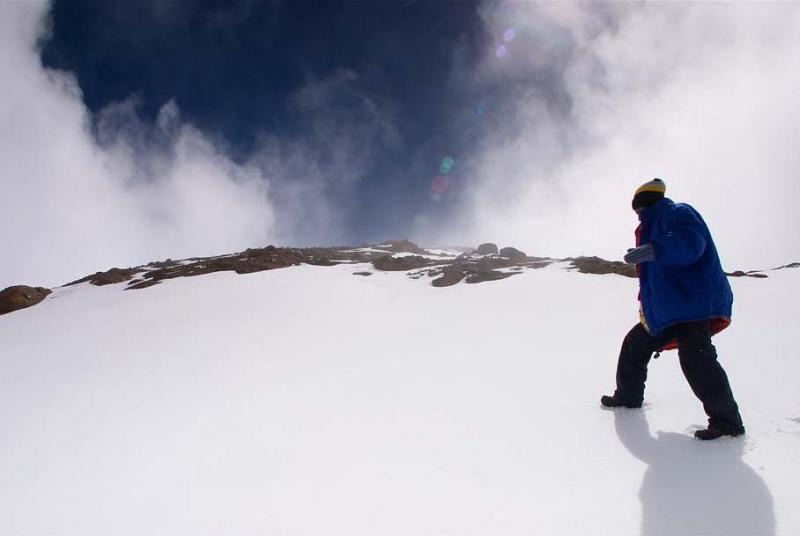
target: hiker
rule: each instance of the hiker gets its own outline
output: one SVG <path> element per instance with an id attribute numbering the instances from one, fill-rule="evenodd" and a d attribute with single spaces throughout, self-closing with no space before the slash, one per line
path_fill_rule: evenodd
<path id="1" fill-rule="evenodd" d="M 623 341 L 617 365 L 615 393 L 601 397 L 602 406 L 637 408 L 642 406 L 648 363 L 654 353 L 677 348 L 681 368 L 693 392 L 700 400 L 708 417 L 708 428 L 695 431 L 695 437 L 704 440 L 744 434 L 745 430 L 725 372 L 719 363 L 711 337 L 730 324 L 733 296 L 708 228 L 699 213 L 689 205 L 675 202 L 665 197 L 666 185 L 662 180 L 656 178 L 640 186 L 633 197 L 632 206 L 641 223 L 636 230 L 636 246 L 623 257 L 626 263 L 636 265 L 639 281 L 640 322 L 631 329 Z"/>

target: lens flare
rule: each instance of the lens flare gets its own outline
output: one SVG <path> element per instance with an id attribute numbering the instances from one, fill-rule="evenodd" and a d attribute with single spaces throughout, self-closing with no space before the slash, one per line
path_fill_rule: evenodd
<path id="1" fill-rule="evenodd" d="M 501 45 L 497 47 L 496 52 L 496 57 L 501 58 L 505 57 L 508 51 L 506 46 L 505 45 Z"/>
<path id="2" fill-rule="evenodd" d="M 440 172 L 444 175 L 449 174 L 453 167 L 455 163 L 454 159 L 450 156 L 446 156 L 442 161 L 440 167 Z"/>
<path id="3" fill-rule="evenodd" d="M 503 40 L 507 43 L 511 41 L 515 38 L 515 32 L 513 28 L 509 28 L 504 32 L 503 36 Z"/>
<path id="4" fill-rule="evenodd" d="M 430 188 L 430 194 L 434 201 L 440 201 L 444 196 L 447 190 L 449 185 L 449 181 L 447 177 L 442 175 L 440 175 L 433 178 Z"/>

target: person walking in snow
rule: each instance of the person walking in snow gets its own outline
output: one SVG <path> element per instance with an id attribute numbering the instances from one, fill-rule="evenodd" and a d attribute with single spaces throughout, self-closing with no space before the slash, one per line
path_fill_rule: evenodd
<path id="1" fill-rule="evenodd" d="M 704 440 L 744 434 L 744 426 L 726 374 L 719 362 L 710 337 L 730 325 L 733 296 L 709 230 L 699 213 L 688 204 L 676 203 L 665 197 L 666 185 L 661 179 L 654 179 L 637 188 L 631 205 L 638 215 L 640 223 L 636 230 L 636 246 L 623 257 L 626 263 L 636 265 L 639 281 L 640 321 L 626 335 L 619 355 L 616 374 L 616 389 L 613 395 L 604 395 L 601 399 L 602 406 L 637 408 L 642 406 L 648 364 L 653 354 L 677 347 L 681 369 L 693 392 L 700 400 L 708 417 L 708 428 L 694 432 L 696 438 Z"/>

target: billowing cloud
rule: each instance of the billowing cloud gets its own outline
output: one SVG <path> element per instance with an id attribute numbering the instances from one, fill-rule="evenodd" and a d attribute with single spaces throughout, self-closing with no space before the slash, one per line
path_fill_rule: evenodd
<path id="1" fill-rule="evenodd" d="M 631 242 L 636 219 L 629 205 L 634 187 L 655 175 L 667 181 L 669 197 L 698 207 L 710 225 L 728 267 L 760 268 L 797 260 L 800 255 L 800 216 L 795 206 L 800 190 L 800 152 L 796 148 L 794 131 L 800 122 L 800 36 L 800 5 L 781 3 L 486 3 L 482 14 L 494 39 L 480 68 L 469 75 L 483 88 L 506 87 L 506 99 L 493 105 L 492 127 L 470 159 L 471 182 L 458 218 L 436 239 L 451 243 L 491 239 L 520 246 L 532 253 L 552 255 L 598 254 L 618 259 Z"/>
<path id="2" fill-rule="evenodd" d="M 99 145 L 92 131 L 94 124 L 81 100 L 79 86 L 70 74 L 42 69 L 35 44 L 42 34 L 46 4 L 27 2 L 3 4 L 0 25 L 0 74 L 3 98 L 0 102 L 0 180 L 3 221 L 0 231 L 4 259 L 0 265 L 0 287 L 16 283 L 55 285 L 74 277 L 116 265 L 130 265 L 162 258 L 216 253 L 266 243 L 274 232 L 275 214 L 269 196 L 268 182 L 257 167 L 237 164 L 219 151 L 209 139 L 190 125 L 181 123 L 175 103 L 166 103 L 157 125 L 148 131 L 132 121 L 134 104 L 120 102 L 97 123 L 105 142 Z"/>
<path id="3" fill-rule="evenodd" d="M 377 147 L 396 147 L 401 141 L 387 106 L 378 104 L 362 86 L 358 74 L 342 68 L 323 78 L 310 77 L 289 102 L 298 121 L 284 135 L 264 134 L 249 154 L 233 159 L 226 143 L 183 120 L 177 102 L 165 102 L 154 122 L 143 119 L 142 100 L 135 94 L 92 114 L 85 107 L 79 86 L 72 73 L 43 69 L 35 43 L 45 35 L 46 4 L 16 3 L 2 5 L 0 75 L 4 98 L 0 102 L 0 158 L 3 163 L 0 185 L 4 203 L 0 242 L 4 244 L 4 259 L 0 269 L 0 287 L 17 283 L 53 285 L 111 266 L 128 266 L 159 259 L 215 254 L 273 243 L 296 245 L 347 243 L 352 237 L 347 233 L 357 217 L 356 192 L 378 157 Z"/>

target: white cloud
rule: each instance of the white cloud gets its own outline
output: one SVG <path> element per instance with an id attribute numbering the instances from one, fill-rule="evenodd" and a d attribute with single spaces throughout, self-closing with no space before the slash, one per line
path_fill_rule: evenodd
<path id="1" fill-rule="evenodd" d="M 114 265 L 131 265 L 161 258 L 217 253 L 266 243 L 274 234 L 275 213 L 269 199 L 268 184 L 258 167 L 236 165 L 191 125 L 180 123 L 174 102 L 166 104 L 159 121 L 161 148 L 138 144 L 135 130 L 118 132 L 113 142 L 99 146 L 90 131 L 90 118 L 81 100 L 79 88 L 71 74 L 43 70 L 34 44 L 41 33 L 46 4 L 19 2 L 0 5 L 0 81 L 3 97 L 0 101 L 0 181 L 3 220 L 0 229 L 3 258 L 0 267 L 0 287 L 17 283 L 52 285 Z"/>
<path id="2" fill-rule="evenodd" d="M 298 127 L 292 136 L 265 135 L 243 164 L 232 161 L 223 145 L 183 120 L 175 101 L 165 103 L 153 124 L 140 118 L 140 100 L 134 95 L 91 116 L 83 103 L 81 93 L 73 74 L 43 69 L 35 43 L 45 32 L 47 4 L 21 2 L 0 4 L 0 120 L 0 159 L 3 163 L 0 184 L 4 207 L 0 241 L 4 246 L 4 258 L 0 268 L 0 287 L 19 283 L 53 285 L 111 266 L 129 266 L 157 259 L 216 254 L 270 243 L 295 245 L 344 244 L 351 238 L 347 231 L 357 217 L 356 190 L 372 168 L 379 146 L 396 148 L 401 142 L 391 110 L 364 91 L 357 73 L 342 69 L 319 79 L 312 77 L 289 100 Z"/>
<path id="3" fill-rule="evenodd" d="M 705 216 L 716 238 L 724 263 L 731 268 L 759 268 L 800 260 L 800 217 L 795 207 L 800 193 L 800 157 L 794 132 L 800 121 L 800 5 L 780 3 L 646 3 L 642 4 L 516 3 L 487 4 L 482 15 L 497 43 L 489 47 L 475 80 L 485 84 L 524 81 L 509 110 L 478 154 L 471 156 L 477 172 L 460 218 L 440 241 L 463 242 L 490 239 L 521 246 L 533 253 L 553 255 L 597 254 L 616 259 L 629 247 L 636 218 L 629 205 L 634 187 L 657 175 L 666 180 L 671 198 L 693 204 Z M 562 93 L 573 103 L 569 115 L 558 114 L 536 86 L 546 68 L 562 77 Z M 497 58 L 495 48 L 508 28 L 516 30 L 505 57 Z"/>

